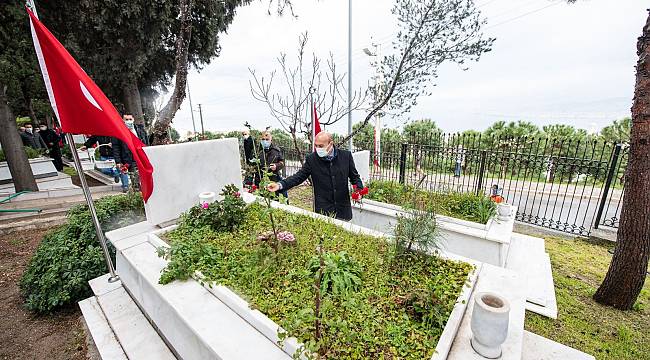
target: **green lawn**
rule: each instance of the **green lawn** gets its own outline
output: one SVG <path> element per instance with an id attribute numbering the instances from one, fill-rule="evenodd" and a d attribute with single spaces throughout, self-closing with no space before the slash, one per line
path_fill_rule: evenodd
<path id="1" fill-rule="evenodd" d="M 628 359 L 641 360 L 650 359 L 650 281 L 647 281 L 634 309 L 630 311 L 621 311 L 598 304 L 591 298 L 606 274 L 611 258 L 608 252 L 614 244 L 596 244 L 581 240 L 571 240 L 548 237 L 546 241 L 546 249 L 551 258 L 559 312 L 557 321 L 527 311 L 525 326 L 527 330 L 593 355 L 599 360 L 603 359 L 621 360 Z M 306 186 L 293 189 L 289 192 L 290 204 L 306 209 L 311 210 L 311 188 Z"/>
<path id="2" fill-rule="evenodd" d="M 650 359 L 650 282 L 647 281 L 633 311 L 621 311 L 597 304 L 591 297 L 605 276 L 611 257 L 608 251 L 612 244 L 600 245 L 581 240 L 570 240 L 554 238 L 546 238 L 546 249 L 551 258 L 559 312 L 557 321 L 527 311 L 525 326 L 527 330 L 593 355 L 598 359 L 633 359 L 637 360 Z"/>

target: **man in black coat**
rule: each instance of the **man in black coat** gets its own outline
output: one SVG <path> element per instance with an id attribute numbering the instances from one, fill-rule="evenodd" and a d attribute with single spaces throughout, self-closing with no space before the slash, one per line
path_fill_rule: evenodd
<path id="1" fill-rule="evenodd" d="M 247 129 L 242 131 L 243 144 L 244 150 L 244 154 L 246 163 L 249 164 L 250 162 L 254 157 L 254 141 L 252 137 L 250 135 L 250 131 Z"/>
<path id="2" fill-rule="evenodd" d="M 21 139 L 24 146 L 30 147 L 34 149 L 42 149 L 47 150 L 47 146 L 38 132 L 34 132 L 34 130 L 31 123 L 27 123 L 25 126 L 25 131 L 20 133 Z"/>
<path id="3" fill-rule="evenodd" d="M 331 134 L 322 131 L 315 137 L 315 152 L 308 155 L 301 169 L 295 174 L 286 179 L 268 186 L 269 191 L 287 190 L 302 183 L 311 176 L 314 190 L 314 207 L 316 212 L 327 215 L 333 215 L 338 219 L 346 221 L 352 219 L 352 213 L 348 181 L 359 188 L 363 188 L 363 184 L 355 166 L 351 152 L 339 149 L 334 146 Z"/>
<path id="4" fill-rule="evenodd" d="M 263 134 L 260 142 L 261 148 L 257 156 L 259 160 L 259 166 L 255 174 L 255 185 L 259 187 L 264 172 L 271 172 L 270 180 L 276 182 L 282 180 L 281 171 L 284 167 L 284 158 L 281 149 L 272 143 L 272 134 L 266 130 Z M 288 197 L 287 190 L 281 190 L 277 192 L 286 198 Z M 254 166 L 258 166 L 257 163 L 253 163 Z"/>
<path id="5" fill-rule="evenodd" d="M 63 171 L 62 153 L 59 144 L 61 137 L 53 130 L 48 128 L 47 124 L 42 123 L 39 128 L 40 129 L 38 133 L 45 143 L 49 151 L 49 156 L 53 159 L 53 163 L 57 171 Z"/>

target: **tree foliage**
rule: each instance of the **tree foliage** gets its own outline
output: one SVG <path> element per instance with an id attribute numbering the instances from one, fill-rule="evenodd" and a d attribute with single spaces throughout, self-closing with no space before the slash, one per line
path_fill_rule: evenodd
<path id="1" fill-rule="evenodd" d="M 632 123 L 632 119 L 628 117 L 620 120 L 614 120 L 612 124 L 605 127 L 600 131 L 600 136 L 603 140 L 614 143 L 629 143 L 630 139 L 630 135 Z"/>
<path id="2" fill-rule="evenodd" d="M 375 84 L 371 91 L 380 96 L 375 96 L 374 102 L 362 125 L 366 126 L 370 119 L 387 106 L 398 114 L 408 112 L 420 96 L 427 96 L 431 94 L 431 89 L 438 74 L 438 67 L 444 63 L 455 63 L 465 68 L 466 62 L 478 60 L 483 53 L 490 51 L 494 39 L 483 35 L 482 28 L 486 21 L 482 17 L 473 0 L 427 0 L 421 1 L 397 0 L 391 12 L 397 17 L 399 29 L 396 39 L 393 44 L 393 53 L 386 56 L 376 64 L 377 71 L 386 81 Z M 355 135 L 353 131 L 343 142 Z"/>

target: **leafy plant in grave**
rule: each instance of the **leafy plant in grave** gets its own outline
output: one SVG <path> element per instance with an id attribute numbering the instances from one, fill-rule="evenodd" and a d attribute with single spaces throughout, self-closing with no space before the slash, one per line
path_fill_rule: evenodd
<path id="1" fill-rule="evenodd" d="M 87 206 L 78 205 L 72 208 L 68 213 L 68 222 L 46 233 L 31 259 L 20 281 L 21 293 L 29 310 L 39 313 L 47 313 L 84 299 L 92 294 L 88 281 L 108 272 L 104 259 Z M 105 197 L 95 202 L 98 218 L 105 232 L 145 220 L 142 199 L 139 194 L 124 194 Z M 114 254 L 113 248 L 108 243 L 110 251 Z"/>
<path id="2" fill-rule="evenodd" d="M 261 197 L 265 206 L 262 214 L 269 217 L 272 228 L 271 236 L 264 236 L 265 240 L 264 242 L 270 246 L 275 254 L 277 254 L 280 246 L 281 241 L 278 237 L 279 233 L 274 216 L 274 210 L 271 203 L 279 198 L 274 192 L 272 192 L 266 189 L 272 182 L 270 179 L 272 173 L 268 171 L 260 171 L 262 175 L 259 188 L 254 191 L 254 194 Z M 286 202 L 286 199 L 280 194 L 280 202 Z"/>
<path id="3" fill-rule="evenodd" d="M 444 328 L 447 320 L 449 311 L 448 306 L 448 302 L 438 297 L 434 291 L 422 289 L 419 289 L 398 300 L 403 307 L 404 307 L 409 316 L 415 320 L 422 323 L 427 326 Z"/>
<path id="4" fill-rule="evenodd" d="M 361 278 L 362 268 L 345 251 L 335 253 L 325 253 L 322 255 L 323 265 L 322 277 L 319 283 L 321 293 L 326 294 L 331 294 L 335 296 L 344 296 L 351 292 L 357 291 L 361 286 L 362 282 Z M 313 276 L 317 275 L 321 267 L 320 259 L 321 255 L 313 257 L 308 263 L 307 267 Z"/>

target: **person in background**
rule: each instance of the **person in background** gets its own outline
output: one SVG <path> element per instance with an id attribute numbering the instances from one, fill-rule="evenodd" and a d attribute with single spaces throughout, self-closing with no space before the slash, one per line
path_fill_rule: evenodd
<path id="1" fill-rule="evenodd" d="M 112 145 L 111 137 L 103 136 L 91 135 L 80 149 L 80 150 L 84 151 L 91 147 L 97 146 L 100 156 L 100 160 L 105 161 L 110 160 L 114 160 L 113 156 Z M 113 176 L 115 183 L 119 183 L 121 178 L 119 170 L 116 168 L 103 168 L 99 170 L 106 175 Z"/>
<path id="2" fill-rule="evenodd" d="M 243 144 L 245 160 L 248 165 L 250 162 L 254 157 L 254 141 L 251 137 L 250 134 L 250 130 L 246 129 L 242 131 Z"/>
<path id="3" fill-rule="evenodd" d="M 144 144 L 148 146 L 150 144 L 149 140 L 149 136 L 147 135 L 146 130 L 143 124 L 135 124 L 133 115 L 129 113 L 125 113 L 123 116 L 123 120 L 127 126 Z"/>
<path id="4" fill-rule="evenodd" d="M 19 129 L 19 134 L 21 134 L 25 132 L 25 126 L 20 126 Z"/>
<path id="5" fill-rule="evenodd" d="M 256 172 L 255 181 L 255 185 L 259 187 L 263 175 L 262 172 L 265 171 L 271 172 L 270 181 L 277 182 L 283 179 L 281 178 L 280 172 L 284 166 L 284 160 L 282 152 L 276 145 L 272 143 L 272 134 L 268 131 L 264 131 L 262 135 L 260 143 L 261 144 L 261 148 L 258 154 L 259 164 L 259 171 Z M 275 192 L 282 195 L 286 198 L 288 198 L 288 194 L 286 190 L 280 190 Z"/>
<path id="6" fill-rule="evenodd" d="M 47 146 L 39 134 L 35 133 L 31 123 L 27 123 L 25 126 L 25 132 L 20 133 L 23 144 L 23 146 L 27 146 L 38 150 L 42 149 L 47 151 Z"/>
<path id="7" fill-rule="evenodd" d="M 114 137 L 111 140 L 112 153 L 122 184 L 122 191 L 127 193 L 129 186 L 129 173 L 134 173 L 136 170 L 136 164 L 129 148 L 123 141 Z M 135 131 L 132 114 L 124 114 L 123 119 L 127 127 L 137 136 L 136 129 Z"/>
<path id="8" fill-rule="evenodd" d="M 347 221 L 352 219 L 352 213 L 348 181 L 359 189 L 363 188 L 363 183 L 356 169 L 351 152 L 339 149 L 334 145 L 332 135 L 326 132 L 320 132 L 315 138 L 315 144 L 316 152 L 312 153 L 307 156 L 301 169 L 295 174 L 285 179 L 267 186 L 268 191 L 286 191 L 304 182 L 311 176 L 313 185 L 314 197 L 314 211 L 329 216 L 333 215 L 338 219 Z"/>
<path id="9" fill-rule="evenodd" d="M 49 151 L 49 155 L 53 160 L 54 165 L 57 171 L 63 171 L 63 165 L 61 149 L 59 144 L 61 139 L 59 135 L 53 130 L 48 128 L 47 124 L 43 123 L 39 127 L 39 131 L 38 135 L 42 138 L 46 145 Z"/>
<path id="10" fill-rule="evenodd" d="M 461 176 L 462 166 L 464 165 L 465 157 L 464 150 L 462 145 L 458 145 L 456 153 L 455 168 L 454 173 L 454 177 L 459 177 Z"/>

